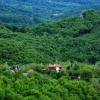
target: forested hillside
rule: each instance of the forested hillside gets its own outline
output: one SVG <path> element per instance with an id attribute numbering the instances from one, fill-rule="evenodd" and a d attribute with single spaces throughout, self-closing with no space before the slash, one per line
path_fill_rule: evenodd
<path id="1" fill-rule="evenodd" d="M 23 25 L 19 27 L 13 24 L 7 24 L 1 23 L 0 26 L 0 62 L 2 63 L 7 62 L 10 64 L 15 63 L 24 63 L 22 64 L 34 62 L 37 63 L 52 63 L 58 61 L 65 62 L 68 60 L 75 60 L 81 62 L 91 63 L 94 64 L 98 61 L 100 61 L 100 12 L 93 11 L 89 11 L 87 12 L 83 12 L 81 16 L 77 17 L 74 17 L 66 19 L 51 23 L 44 23 L 37 25 L 31 27 Z"/>
<path id="2" fill-rule="evenodd" d="M 79 16 L 68 18 L 63 19 L 58 21 L 46 23 L 42 23 L 37 25 L 30 26 L 26 25 L 19 25 L 4 23 L 0 23 L 0 100 L 99 100 L 100 98 L 100 11 L 89 10 L 82 12 Z M 58 73 L 54 70 L 47 70 L 48 64 L 50 63 L 56 63 L 61 64 L 62 68 Z"/>
<path id="3" fill-rule="evenodd" d="M 100 98 L 100 62 L 98 66 L 77 63 L 73 63 L 73 65 L 70 64 L 70 62 L 65 62 L 67 63 L 63 64 L 63 69 L 58 73 L 54 71 L 49 72 L 43 71 L 43 68 L 46 68 L 46 65 L 42 65 L 32 64 L 20 66 L 21 70 L 17 72 L 13 72 L 13 71 L 9 69 L 9 66 L 5 64 L 0 66 L 0 100 L 99 100 Z M 80 79 L 76 78 L 80 75 Z"/>
<path id="4" fill-rule="evenodd" d="M 98 0 L 0 0 L 0 22 L 6 22 L 20 24 L 31 24 L 40 23 L 46 21 L 44 22 L 48 21 L 52 21 L 63 18 L 71 16 L 74 16 L 79 15 L 82 10 L 91 9 L 93 9 L 100 10 L 100 1 Z"/>

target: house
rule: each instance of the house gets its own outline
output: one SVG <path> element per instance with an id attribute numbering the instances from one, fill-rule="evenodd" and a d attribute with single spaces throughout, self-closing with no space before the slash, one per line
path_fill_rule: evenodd
<path id="1" fill-rule="evenodd" d="M 20 67 L 16 65 L 12 66 L 10 66 L 9 69 L 11 72 L 15 73 L 20 71 Z"/>
<path id="2" fill-rule="evenodd" d="M 49 64 L 48 66 L 48 70 L 56 70 L 58 73 L 61 69 L 63 67 L 59 64 Z"/>

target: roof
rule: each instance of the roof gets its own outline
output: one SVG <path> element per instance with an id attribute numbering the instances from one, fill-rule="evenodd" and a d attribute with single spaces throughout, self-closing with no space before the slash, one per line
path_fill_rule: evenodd
<path id="1" fill-rule="evenodd" d="M 48 68 L 49 67 L 53 67 L 54 68 L 59 67 L 63 67 L 59 64 L 49 64 Z"/>

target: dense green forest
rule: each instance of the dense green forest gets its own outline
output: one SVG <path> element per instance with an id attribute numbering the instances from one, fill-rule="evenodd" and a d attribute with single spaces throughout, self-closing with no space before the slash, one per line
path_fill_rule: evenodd
<path id="1" fill-rule="evenodd" d="M 82 10 L 91 9 L 93 9 L 100 10 L 100 1 L 98 0 L 0 0 L 0 22 L 14 23 L 19 24 L 25 23 L 30 24 L 40 23 L 46 21 L 44 22 L 48 21 L 52 21 L 63 18 L 71 16 L 74 16 L 79 15 Z"/>
<path id="2" fill-rule="evenodd" d="M 14 24 L 2 23 L 0 23 L 0 100 L 99 100 L 100 98 L 100 11 L 89 10 L 81 13 L 80 16 L 72 17 L 53 22 L 43 23 L 31 26 L 25 25 L 20 25 L 18 26 Z M 58 73 L 55 71 L 47 71 L 43 69 L 46 69 L 49 63 L 60 63 L 62 66 L 62 70 Z M 15 66 L 19 66 L 19 71 L 14 71 L 13 69 L 17 67 Z"/>
<path id="3" fill-rule="evenodd" d="M 0 68 L 0 100 L 99 100 L 100 98 L 100 62 L 99 64 L 94 66 L 95 65 L 84 64 L 75 62 L 72 64 L 69 62 L 68 62 L 61 64 L 63 65 L 63 69 L 58 73 L 57 73 L 54 71 L 49 72 L 41 70 L 46 67 L 46 65 L 38 64 L 32 64 L 20 66 L 20 68 L 21 68 L 19 72 L 14 72 L 10 70 L 8 65 L 6 64 L 1 65 Z M 80 75 L 80 79 L 76 78 Z"/>
<path id="4" fill-rule="evenodd" d="M 75 60 L 79 62 L 84 62 L 94 64 L 99 61 L 100 61 L 100 12 L 93 11 L 89 11 L 87 12 L 83 12 L 81 16 L 77 17 L 74 17 L 66 19 L 61 20 L 56 22 L 50 23 L 44 23 L 30 27 L 25 25 L 19 26 L 19 27 L 13 24 L 9 24 L 1 23 L 0 26 L 0 62 L 3 63 L 8 62 L 8 64 L 13 64 L 19 63 L 23 64 L 32 63 L 53 63 L 57 61 L 60 62 L 65 62 L 68 60 Z"/>

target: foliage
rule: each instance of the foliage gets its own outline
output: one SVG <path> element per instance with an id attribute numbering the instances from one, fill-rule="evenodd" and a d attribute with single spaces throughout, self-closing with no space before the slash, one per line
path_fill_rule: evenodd
<path id="1" fill-rule="evenodd" d="M 100 12 L 94 11 L 89 11 L 91 10 L 84 12 L 83 12 L 81 17 L 73 17 L 50 23 L 44 23 L 33 26 L 27 26 L 23 25 L 18 26 L 14 24 L 0 23 L 0 100 L 99 100 L 100 96 L 100 40 Z M 63 67 L 59 73 L 58 73 L 54 70 L 50 71 L 46 70 L 48 65 L 48 63 L 61 63 L 62 67 Z M 19 68 L 16 70 L 17 66 Z"/>
<path id="2" fill-rule="evenodd" d="M 32 63 L 44 63 L 44 64 L 48 63 L 65 62 L 69 60 L 74 61 L 90 63 L 94 64 L 99 61 L 100 61 L 100 18 L 100 12 L 94 11 L 87 11 L 83 13 L 83 17 L 76 17 L 65 19 L 51 23 L 44 23 L 36 25 L 35 25 L 31 27 L 23 25 L 21 26 L 17 26 L 13 24 L 0 23 L 0 62 L 3 63 L 7 62 L 10 64 L 15 64 L 19 63 L 23 64 Z"/>
<path id="3" fill-rule="evenodd" d="M 32 67 L 30 67 L 30 65 L 25 66 L 25 65 L 19 67 L 21 68 L 20 73 L 18 72 L 14 73 L 13 74 L 11 70 L 9 70 L 9 66 L 7 64 L 1 65 L 0 70 L 0 100 L 6 100 L 4 99 L 11 100 L 49 100 L 53 100 L 51 99 L 58 100 L 95 100 L 99 100 L 100 96 L 98 87 L 99 89 L 100 87 L 99 80 L 100 79 L 96 78 L 95 72 L 99 69 L 95 69 L 95 71 L 93 71 L 93 65 L 90 65 L 78 63 L 77 64 L 79 67 L 79 69 L 75 70 L 65 68 L 69 66 L 67 62 L 66 64 L 62 65 L 65 66 L 60 73 L 57 73 L 53 71 L 50 73 L 44 73 L 38 70 L 34 69 L 35 66 L 40 67 L 40 70 L 42 70 L 41 65 L 30 64 L 34 66 Z M 69 75 L 67 74 L 71 71 L 75 71 L 82 76 L 79 80 L 77 77 L 73 79 L 71 78 L 70 73 Z M 28 74 L 26 75 L 28 76 L 24 76 L 23 71 L 23 67 L 27 68 L 26 69 L 27 74 L 29 69 L 31 69 L 34 70 L 33 72 Z M 86 74 L 89 70 L 94 77 L 89 77 L 90 72 Z M 83 79 L 83 75 L 85 75 L 84 77 Z M 81 72 L 81 73 L 79 72 L 80 70 Z M 89 80 L 86 79 L 89 78 Z M 91 66 L 89 67 L 86 66 Z M 86 69 L 84 70 L 81 69 Z M 85 67 L 82 67 L 83 66 Z M 81 74 L 82 72 L 82 75 Z M 58 76 L 60 77 L 57 77 Z"/>
<path id="4" fill-rule="evenodd" d="M 52 21 L 63 18 L 75 15 L 79 15 L 82 10 L 87 9 L 93 9 L 100 10 L 100 1 L 98 0 L 82 0 L 84 1 L 80 0 L 76 1 L 77 0 L 50 0 L 52 1 L 46 0 L 0 0 L 0 22 L 14 23 L 19 24 L 31 24 L 40 23 L 46 21 Z"/>

